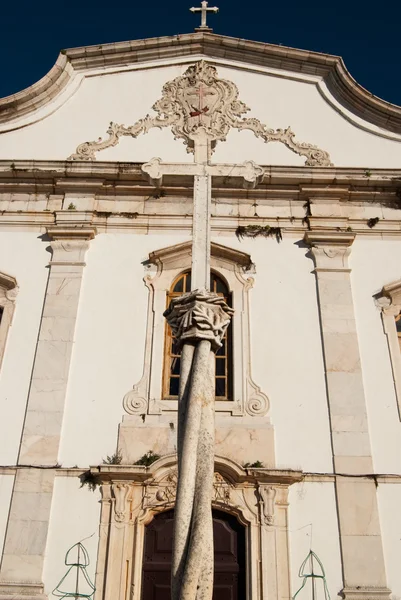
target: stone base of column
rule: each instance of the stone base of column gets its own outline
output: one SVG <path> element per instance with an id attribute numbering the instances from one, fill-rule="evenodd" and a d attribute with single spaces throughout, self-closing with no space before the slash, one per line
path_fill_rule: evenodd
<path id="1" fill-rule="evenodd" d="M 21 598 L 23 600 L 47 600 L 47 595 L 44 594 L 44 587 L 42 583 L 3 582 L 0 582 L 0 600 L 16 600 Z"/>
<path id="2" fill-rule="evenodd" d="M 341 594 L 345 600 L 388 600 L 391 594 L 391 590 L 386 587 L 360 586 L 355 587 L 347 587 L 343 588 Z"/>

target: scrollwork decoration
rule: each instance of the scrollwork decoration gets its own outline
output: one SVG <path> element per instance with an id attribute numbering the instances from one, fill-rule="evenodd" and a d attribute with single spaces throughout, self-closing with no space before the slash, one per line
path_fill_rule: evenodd
<path id="1" fill-rule="evenodd" d="M 115 501 L 114 504 L 115 520 L 120 523 L 125 521 L 127 510 L 127 502 L 130 491 L 130 485 L 122 483 L 117 483 L 112 485 L 112 489 L 114 496 Z"/>
<path id="2" fill-rule="evenodd" d="M 111 122 L 107 132 L 108 138 L 104 140 L 100 138 L 96 141 L 85 142 L 79 145 L 68 160 L 95 160 L 97 152 L 117 145 L 121 136 L 129 136 L 135 138 L 153 128 L 163 128 L 170 127 L 175 139 L 182 139 L 187 146 L 187 152 L 194 152 L 194 142 L 199 132 L 205 133 L 211 144 L 211 150 L 215 148 L 217 141 L 224 141 L 231 128 L 251 131 L 265 142 L 281 142 L 292 151 L 306 158 L 305 166 L 332 166 L 329 154 L 315 145 L 295 140 L 295 134 L 290 128 L 273 130 L 255 118 L 247 118 L 242 116 L 251 109 L 238 99 L 239 91 L 236 85 L 231 81 L 219 78 L 216 68 L 202 60 L 190 66 L 184 74 L 165 84 L 162 89 L 162 96 L 152 107 L 157 114 L 153 117 L 149 115 L 130 126 L 126 126 Z"/>
<path id="3" fill-rule="evenodd" d="M 252 416 L 265 416 L 268 412 L 270 407 L 270 403 L 268 397 L 261 391 L 260 387 L 256 385 L 250 377 L 248 377 L 248 398 L 245 405 L 245 409 L 248 414 Z"/>

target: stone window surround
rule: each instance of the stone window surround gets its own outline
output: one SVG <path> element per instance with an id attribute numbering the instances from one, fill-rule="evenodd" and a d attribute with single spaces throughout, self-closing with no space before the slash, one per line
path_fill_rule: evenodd
<path id="1" fill-rule="evenodd" d="M 94 600 L 100 600 L 105 597 L 117 600 L 141 600 L 142 568 L 145 528 L 156 514 L 174 508 L 176 485 L 176 455 L 167 455 L 155 462 L 150 467 L 121 465 L 103 465 L 91 468 L 91 473 L 101 485 L 101 518 Z M 212 507 L 235 516 L 245 528 L 246 550 L 246 600 L 261 600 L 265 598 L 284 600 L 290 598 L 290 579 L 288 533 L 288 490 L 290 485 L 302 480 L 302 473 L 297 471 L 283 471 L 263 469 L 244 469 L 232 460 L 216 456 Z M 260 564 L 266 567 L 260 571 Z"/>
<path id="2" fill-rule="evenodd" d="M 394 386 L 400 421 L 401 419 L 401 354 L 396 325 L 395 317 L 401 313 L 401 279 L 384 286 L 379 294 L 375 296 L 376 305 L 380 308 L 384 332 L 386 336 L 389 352 L 390 361 L 392 370 Z"/>
<path id="3" fill-rule="evenodd" d="M 166 307 L 166 295 L 176 277 L 191 266 L 191 242 L 186 242 L 150 253 L 145 265 L 149 273 L 143 279 L 149 291 L 147 324 L 143 376 L 124 397 L 123 404 L 125 411 L 129 414 L 161 414 L 165 412 L 177 411 L 178 404 L 177 400 L 165 400 L 162 396 L 162 380 L 164 353 L 165 320 L 162 315 Z M 233 308 L 236 310 L 233 318 L 233 362 L 236 366 L 233 373 L 233 400 L 215 401 L 215 412 L 230 414 L 234 416 L 266 416 L 270 407 L 269 399 L 252 379 L 250 353 L 249 292 L 255 281 L 250 275 L 256 271 L 249 255 L 219 244 L 211 243 L 211 266 L 214 271 L 225 279 L 232 295 Z"/>
<path id="4" fill-rule="evenodd" d="M 0 272 L 0 306 L 3 310 L 0 326 L 0 369 L 2 363 L 8 334 L 12 321 L 15 308 L 15 302 L 18 291 L 18 287 L 16 279 L 13 277 L 4 273 Z"/>

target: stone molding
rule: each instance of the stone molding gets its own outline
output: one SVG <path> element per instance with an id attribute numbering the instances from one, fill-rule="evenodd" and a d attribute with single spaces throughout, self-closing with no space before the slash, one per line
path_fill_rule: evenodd
<path id="1" fill-rule="evenodd" d="M 145 344 L 143 376 L 123 398 L 123 408 L 129 415 L 160 414 L 164 412 L 177 411 L 177 401 L 162 399 L 162 379 L 164 336 L 164 326 L 156 327 L 157 323 L 163 322 L 163 314 L 165 310 L 166 293 L 170 288 L 172 282 L 179 273 L 191 267 L 191 242 L 186 242 L 150 253 L 146 266 L 149 272 L 143 279 L 149 291 L 147 325 Z M 215 401 L 216 412 L 226 412 L 239 416 L 265 417 L 267 423 L 270 404 L 268 397 L 254 381 L 251 373 L 250 338 L 249 292 L 255 282 L 251 275 L 255 270 L 250 255 L 219 244 L 211 243 L 211 268 L 221 274 L 227 282 L 233 296 L 236 309 L 236 316 L 233 320 L 233 360 L 243 368 L 234 369 L 234 400 Z"/>
<path id="2" fill-rule="evenodd" d="M 188 152 L 195 152 L 195 142 L 201 134 L 208 141 L 213 152 L 217 141 L 224 141 L 231 128 L 252 131 L 257 138 L 261 138 L 266 143 L 274 141 L 283 143 L 287 148 L 299 155 L 306 157 L 305 166 L 332 166 L 328 153 L 313 144 L 295 141 L 295 134 L 290 128 L 273 130 L 255 118 L 247 118 L 242 116 L 251 109 L 238 99 L 239 91 L 236 85 L 231 81 L 219 78 L 215 67 L 202 60 L 188 67 L 184 74 L 164 84 L 161 97 L 153 106 L 156 116 L 147 115 L 129 127 L 111 122 L 107 133 L 109 137 L 79 144 L 69 160 L 96 161 L 96 153 L 107 148 L 116 146 L 123 135 L 135 138 L 153 128 L 170 127 L 175 139 L 182 139 L 187 147 Z M 204 86 L 205 106 L 201 107 L 200 86 Z M 152 170 L 158 165 L 151 164 L 148 168 Z M 197 95 L 199 100 L 199 108 L 196 104 Z"/>
<path id="3" fill-rule="evenodd" d="M 312 231 L 305 233 L 304 241 L 311 246 L 311 253 L 316 265 L 317 300 L 319 312 L 328 405 L 334 472 L 343 474 L 343 478 L 336 478 L 335 484 L 344 587 L 342 594 L 345 598 L 357 599 L 351 593 L 365 588 L 364 600 L 371 600 L 370 586 L 378 586 L 384 596 L 388 596 L 382 539 L 375 482 L 361 477 L 373 473 L 373 464 L 368 419 L 362 373 L 350 273 L 347 260 L 356 234 L 350 232 Z"/>
<path id="4" fill-rule="evenodd" d="M 139 600 L 141 596 L 142 574 L 142 563 L 145 528 L 158 513 L 174 508 L 176 484 L 176 455 L 168 455 L 158 460 L 149 467 L 122 465 L 103 465 L 91 468 L 91 472 L 101 484 L 102 502 L 95 600 L 107 597 L 124 600 L 130 590 L 132 600 Z M 215 462 L 212 506 L 215 508 L 234 515 L 245 528 L 247 551 L 247 597 L 267 597 L 277 600 L 290 597 L 288 551 L 288 489 L 291 484 L 302 480 L 302 473 L 297 471 L 285 471 L 262 469 L 244 469 L 233 461 L 217 455 Z M 116 511 L 116 489 L 123 502 Z M 266 566 L 260 578 L 259 563 Z M 124 565 L 124 578 L 121 571 Z"/>
<path id="5" fill-rule="evenodd" d="M 32 372 L 18 457 L 18 463 L 21 467 L 16 473 L 5 540 L 0 575 L 0 599 L 7 600 L 10 589 L 15 591 L 10 597 L 42 597 L 43 588 L 41 584 L 51 510 L 55 472 L 52 467 L 57 464 L 71 356 L 73 351 L 75 327 L 83 273 L 85 253 L 96 230 L 88 225 L 84 228 L 76 224 L 69 226 L 52 226 L 42 238 L 45 243 L 49 237 L 52 255 Z M 23 468 L 23 465 L 37 465 L 38 469 Z M 23 543 L 19 534 L 24 530 Z M 36 507 L 40 505 L 41 509 L 39 515 Z M 79 215 L 74 215 L 75 221 L 79 220 Z"/>
<path id="6" fill-rule="evenodd" d="M 385 587 L 373 587 L 360 586 L 356 587 L 344 587 L 342 591 L 342 595 L 345 600 L 388 600 L 391 595 L 391 590 Z"/>
<path id="7" fill-rule="evenodd" d="M 47 596 L 44 592 L 44 584 L 34 583 L 35 582 L 23 584 L 11 582 L 1 581 L 0 584 L 0 600 L 14 600 L 18 599 L 25 600 L 48 600 Z"/>
<path id="8" fill-rule="evenodd" d="M 355 233 L 348 233 L 328 231 L 319 232 L 311 231 L 305 232 L 304 241 L 311 246 L 311 252 L 313 256 L 316 267 L 315 272 L 324 271 L 340 272 L 349 271 L 348 264 L 348 257 L 351 251 L 351 247 L 355 238 Z"/>
<path id="9" fill-rule="evenodd" d="M 15 278 L 0 271 L 0 306 L 3 310 L 0 325 L 0 369 L 1 366 L 5 350 L 9 330 L 12 324 L 12 321 L 15 309 L 15 303 L 19 289 Z"/>
<path id="10" fill-rule="evenodd" d="M 383 287 L 380 293 L 376 295 L 375 300 L 376 306 L 380 309 L 382 319 L 383 329 L 387 339 L 395 392 L 397 403 L 399 417 L 401 421 L 401 353 L 397 331 L 395 319 L 401 312 L 401 280 L 398 280 Z"/>
<path id="11" fill-rule="evenodd" d="M 198 32 L 189 34 L 162 37 L 69 49 L 60 54 L 53 68 L 37 83 L 18 93 L 0 100 L 0 123 L 11 124 L 25 115 L 30 115 L 65 91 L 72 81 L 91 69 L 116 69 L 129 65 L 133 65 L 168 59 L 185 60 L 185 57 L 205 56 L 215 61 L 229 59 L 238 63 L 274 69 L 280 68 L 293 74 L 309 74 L 326 82 L 330 93 L 355 115 L 389 132 L 401 134 L 401 108 L 378 98 L 372 95 L 354 80 L 347 70 L 342 59 L 336 56 L 219 35 L 208 32 Z"/>

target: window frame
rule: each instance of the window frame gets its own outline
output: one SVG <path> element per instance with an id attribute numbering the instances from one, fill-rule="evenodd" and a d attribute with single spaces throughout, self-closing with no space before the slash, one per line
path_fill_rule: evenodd
<path id="1" fill-rule="evenodd" d="M 0 272 L 0 306 L 2 310 L 2 313 L 0 317 L 0 370 L 3 361 L 9 330 L 11 326 L 15 308 L 15 302 L 19 288 L 18 287 L 16 279 L 12 276 Z"/>
<path id="2" fill-rule="evenodd" d="M 397 404 L 399 418 L 401 422 L 401 356 L 400 337 L 397 328 L 397 319 L 401 312 L 401 280 L 398 280 L 383 287 L 380 293 L 375 296 L 376 304 L 381 311 L 382 322 L 384 334 L 386 335 L 392 372 L 395 393 Z"/>
<path id="3" fill-rule="evenodd" d="M 142 378 L 125 394 L 123 401 L 124 410 L 130 415 L 159 415 L 178 412 L 178 400 L 163 399 L 163 371 L 165 343 L 164 339 L 165 321 L 163 314 L 166 308 L 166 295 L 176 277 L 184 271 L 190 269 L 192 245 L 189 241 L 152 252 L 144 263 L 146 271 L 144 282 L 148 290 L 148 313 L 145 340 L 144 362 Z M 250 327 L 250 314 L 249 291 L 253 288 L 255 270 L 249 254 L 212 242 L 211 247 L 211 269 L 219 274 L 226 283 L 232 295 L 232 302 L 235 312 L 233 323 L 232 363 L 236 366 L 233 370 L 233 400 L 215 400 L 215 412 L 233 416 L 263 416 L 266 423 L 270 423 L 269 413 L 270 403 L 268 397 L 254 381 L 251 372 Z"/>

